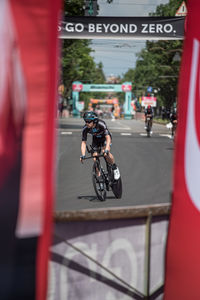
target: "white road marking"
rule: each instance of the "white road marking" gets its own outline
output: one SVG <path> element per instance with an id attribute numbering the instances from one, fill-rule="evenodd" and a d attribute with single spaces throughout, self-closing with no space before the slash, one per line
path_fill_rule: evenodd
<path id="1" fill-rule="evenodd" d="M 121 133 L 122 136 L 131 136 L 133 134 L 129 133 Z"/>
<path id="2" fill-rule="evenodd" d="M 147 134 L 145 133 L 140 133 L 141 136 L 147 136 Z"/>
<path id="3" fill-rule="evenodd" d="M 131 128 L 129 127 L 109 127 L 110 130 L 131 130 Z"/>
<path id="4" fill-rule="evenodd" d="M 72 133 L 73 132 L 68 132 L 62 131 L 61 134 L 64 135 L 71 135 Z"/>
<path id="5" fill-rule="evenodd" d="M 167 134 L 159 134 L 160 136 L 167 137 L 170 139 L 171 139 L 171 135 Z"/>

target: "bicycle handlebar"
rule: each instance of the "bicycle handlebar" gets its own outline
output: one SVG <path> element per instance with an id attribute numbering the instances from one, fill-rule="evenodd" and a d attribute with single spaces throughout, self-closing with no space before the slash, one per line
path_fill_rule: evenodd
<path id="1" fill-rule="evenodd" d="M 105 157 L 104 154 L 101 154 L 93 156 L 91 155 L 90 157 L 86 157 L 82 160 L 85 160 L 95 158 Z M 96 152 L 92 146 L 91 144 L 90 146 L 90 150 L 87 144 L 86 146 L 86 150 L 87 148 L 88 153 L 92 154 L 92 153 Z M 101 147 L 100 148 L 101 150 Z"/>
<path id="2" fill-rule="evenodd" d="M 95 158 L 104 157 L 104 155 L 102 153 L 101 155 L 97 155 L 83 158 L 83 160 L 85 160 Z"/>

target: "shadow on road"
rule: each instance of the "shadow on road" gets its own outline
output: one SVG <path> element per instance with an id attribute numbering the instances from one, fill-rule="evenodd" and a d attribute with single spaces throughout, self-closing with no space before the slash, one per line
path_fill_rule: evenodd
<path id="1" fill-rule="evenodd" d="M 170 147 L 166 148 L 166 150 L 174 150 L 174 148 L 173 147 Z"/>
<path id="2" fill-rule="evenodd" d="M 91 202 L 103 202 L 101 201 L 97 198 L 97 196 L 82 195 L 77 197 L 79 198 L 77 199 L 82 199 L 87 200 Z M 113 196 L 108 196 L 107 195 L 106 200 L 111 199 L 115 199 L 115 197 Z"/>
<path id="3" fill-rule="evenodd" d="M 99 201 L 97 197 L 96 196 L 82 195 L 77 197 L 79 198 L 77 199 L 84 199 L 90 201 Z"/>

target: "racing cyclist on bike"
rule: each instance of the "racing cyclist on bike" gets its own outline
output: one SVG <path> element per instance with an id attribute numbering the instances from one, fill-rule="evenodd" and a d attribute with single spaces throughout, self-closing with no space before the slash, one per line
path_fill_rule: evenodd
<path id="1" fill-rule="evenodd" d="M 177 113 L 176 108 L 175 108 L 170 115 L 170 121 L 172 125 L 172 130 L 171 137 L 173 140 L 176 131 L 177 123 Z"/>
<path id="2" fill-rule="evenodd" d="M 85 126 L 83 127 L 82 134 L 81 152 L 80 161 L 83 162 L 86 152 L 86 147 L 87 135 L 88 133 L 92 135 L 92 148 L 96 151 L 93 153 L 93 157 L 94 156 L 98 155 L 98 149 L 101 147 L 104 154 L 106 160 L 112 167 L 114 175 L 114 179 L 117 180 L 121 177 L 120 176 L 119 170 L 115 163 L 114 157 L 110 152 L 110 148 L 112 139 L 111 134 L 108 129 L 106 123 L 102 120 L 98 118 L 97 114 L 92 111 L 89 111 L 84 113 L 83 118 L 85 122 Z"/>
<path id="3" fill-rule="evenodd" d="M 153 117 L 154 115 L 153 110 L 151 106 L 152 105 L 148 105 L 144 112 L 145 116 L 145 129 L 147 129 L 147 117 L 151 118 L 150 119 L 150 124 L 151 130 L 152 128 L 153 121 Z M 150 133 L 152 134 L 152 130 L 151 131 Z"/>

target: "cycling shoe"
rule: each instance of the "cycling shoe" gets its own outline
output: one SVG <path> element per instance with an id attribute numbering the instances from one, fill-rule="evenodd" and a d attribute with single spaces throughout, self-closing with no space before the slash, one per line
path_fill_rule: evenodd
<path id="1" fill-rule="evenodd" d="M 113 164 L 112 167 L 114 175 L 114 180 L 118 180 L 120 177 L 120 173 L 119 169 L 116 164 Z"/>

